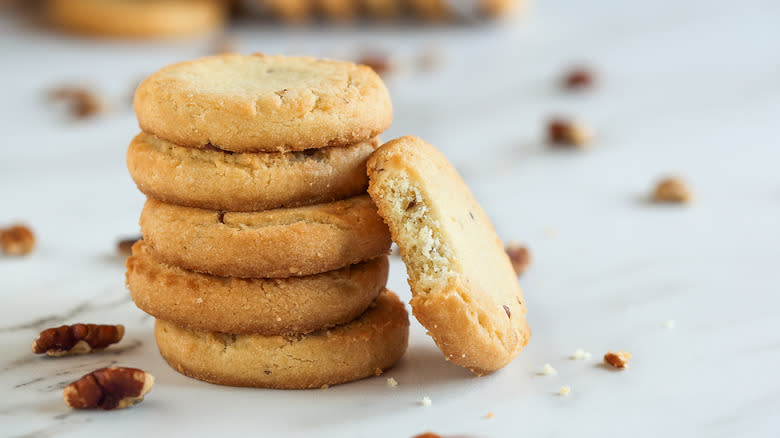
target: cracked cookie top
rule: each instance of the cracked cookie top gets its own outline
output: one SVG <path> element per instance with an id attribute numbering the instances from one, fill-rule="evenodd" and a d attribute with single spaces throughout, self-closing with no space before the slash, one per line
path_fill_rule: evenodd
<path id="1" fill-rule="evenodd" d="M 388 91 L 379 76 L 369 67 L 352 63 L 301 57 L 229 54 L 208 57 L 164 67 L 144 80 L 136 91 L 134 105 L 139 124 L 143 130 L 179 145 L 193 147 L 213 146 L 223 150 L 236 152 L 293 151 L 330 146 L 343 146 L 372 138 L 386 129 L 392 121 L 392 108 Z"/>

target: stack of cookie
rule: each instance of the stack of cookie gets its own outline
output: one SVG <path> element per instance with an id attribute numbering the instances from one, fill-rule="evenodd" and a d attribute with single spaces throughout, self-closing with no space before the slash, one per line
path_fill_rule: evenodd
<path id="1" fill-rule="evenodd" d="M 297 57 L 223 55 L 167 66 L 146 79 L 136 91 L 135 108 L 142 131 L 131 143 L 127 154 L 128 168 L 139 189 L 148 196 L 140 221 L 143 236 L 127 261 L 127 283 L 136 306 L 157 318 L 155 334 L 161 354 L 173 368 L 186 375 L 218 384 L 282 388 L 313 388 L 346 382 L 376 374 L 393 365 L 406 351 L 409 325 L 406 311 L 396 295 L 386 289 L 390 233 L 367 193 L 366 159 L 380 145 L 377 137 L 392 121 L 390 98 L 382 81 L 370 68 L 348 63 Z"/>

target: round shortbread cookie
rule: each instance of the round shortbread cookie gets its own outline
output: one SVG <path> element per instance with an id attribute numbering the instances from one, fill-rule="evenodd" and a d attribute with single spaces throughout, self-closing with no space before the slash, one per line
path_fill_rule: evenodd
<path id="1" fill-rule="evenodd" d="M 186 329 L 158 319 L 155 325 L 155 337 L 161 354 L 171 367 L 181 373 L 194 378 L 221 385 L 295 389 L 318 388 L 352 381 L 379 374 L 393 365 L 403 356 L 408 344 L 409 319 L 403 304 L 394 293 L 385 290 L 361 317 L 347 324 L 307 334 L 290 337 L 279 336 L 239 335 Z"/>
<path id="2" fill-rule="evenodd" d="M 215 30 L 222 26 L 226 18 L 226 2 L 218 0 L 52 0 L 46 1 L 46 11 L 49 19 L 56 27 L 72 32 L 95 36 L 129 38 L 145 38 L 179 36 L 185 36 Z"/>
<path id="3" fill-rule="evenodd" d="M 216 211 L 179 206 L 148 199 L 141 214 L 140 224 L 144 240 L 151 246 L 153 254 L 162 262 L 200 272 L 221 276 L 249 278 L 282 278 L 315 274 L 337 269 L 388 254 L 391 245 L 389 230 L 377 213 L 376 207 L 366 194 L 334 202 L 294 208 L 279 209 L 248 213 Z"/>
<path id="4" fill-rule="evenodd" d="M 380 214 L 386 220 L 406 266 L 413 295 L 411 304 L 414 315 L 427 329 L 447 359 L 480 375 L 490 373 L 508 364 L 528 342 L 530 332 L 525 318 L 526 312 L 523 295 L 510 261 L 489 219 L 457 172 L 438 150 L 418 138 L 404 137 L 385 144 L 373 154 L 368 163 L 369 193 L 376 203 Z"/>
<path id="5" fill-rule="evenodd" d="M 365 165 L 367 158 L 379 145 L 378 138 L 343 147 L 331 147 L 284 153 L 228 153 L 218 150 L 201 149 L 178 146 L 150 134 L 140 133 L 132 141 L 127 152 L 128 169 L 139 189 L 148 196 L 172 204 L 208 209 L 245 212 L 313 204 L 338 200 L 364 193 L 368 182 Z"/>
<path id="6" fill-rule="evenodd" d="M 210 144 L 220 149 L 236 152 L 284 152 L 331 146 L 344 146 L 373 138 L 386 129 L 392 121 L 392 108 L 388 91 L 379 76 L 369 67 L 352 63 L 300 57 L 224 54 L 176 64 L 161 69 L 142 82 L 135 94 L 134 106 L 141 129 L 181 146 L 202 147 Z"/>
<path id="7" fill-rule="evenodd" d="M 147 245 L 142 240 L 133 246 L 133 255 L 127 259 L 127 284 L 134 302 L 140 309 L 153 316 L 179 325 L 195 329 L 243 334 L 272 335 L 306 333 L 346 323 L 358 317 L 383 290 L 387 280 L 388 262 L 385 256 L 337 270 L 309 276 L 280 279 L 247 279 L 214 276 L 194 272 L 160 262 L 152 256 Z"/>

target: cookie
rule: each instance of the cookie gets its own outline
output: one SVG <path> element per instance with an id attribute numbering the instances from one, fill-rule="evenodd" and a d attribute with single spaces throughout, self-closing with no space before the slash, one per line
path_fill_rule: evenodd
<path id="1" fill-rule="evenodd" d="M 398 245 L 409 276 L 409 282 L 413 295 L 411 302 L 413 314 L 428 331 L 447 359 L 480 375 L 488 374 L 508 364 L 528 342 L 530 332 L 525 318 L 526 310 L 521 289 L 509 259 L 489 219 L 456 171 L 438 150 L 418 138 L 404 137 L 381 146 L 368 160 L 369 192 L 381 215 L 390 227 L 393 239 Z"/>
<path id="2" fill-rule="evenodd" d="M 148 196 L 168 203 L 199 208 L 232 211 L 256 211 L 334 201 L 364 193 L 367 186 L 365 163 L 368 157 L 379 145 L 378 138 L 343 147 L 332 147 L 285 153 L 226 153 L 222 151 L 178 146 L 149 134 L 140 133 L 132 141 L 127 152 L 128 169 L 139 189 Z"/>
<path id="3" fill-rule="evenodd" d="M 482 17 L 497 17 L 511 14 L 517 7 L 518 0 L 473 0 L 465 2 L 461 0 L 408 0 L 408 4 L 413 13 L 421 18 L 434 21 L 452 20 L 457 18 L 464 19 L 474 19 Z"/>
<path id="4" fill-rule="evenodd" d="M 141 214 L 140 223 L 144 240 L 151 246 L 153 254 L 162 262 L 195 271 L 221 276 L 251 278 L 282 278 L 315 274 L 337 269 L 387 254 L 391 245 L 389 230 L 377 213 L 375 205 L 366 194 L 336 202 L 250 213 L 224 212 L 179 206 L 148 199 Z"/>
<path id="5" fill-rule="evenodd" d="M 357 0 L 312 0 L 316 8 L 320 15 L 331 20 L 338 21 L 342 21 L 355 18 L 357 12 Z"/>
<path id="6" fill-rule="evenodd" d="M 398 361 L 407 349 L 409 324 L 407 312 L 397 296 L 386 290 L 361 317 L 347 324 L 309 334 L 287 337 L 281 336 L 239 335 L 186 329 L 159 319 L 155 325 L 155 335 L 160 353 L 172 368 L 190 377 L 221 385 L 293 389 L 318 388 L 352 381 L 380 374 Z"/>
<path id="7" fill-rule="evenodd" d="M 368 16 L 380 19 L 387 19 L 396 18 L 400 15 L 402 6 L 402 0 L 359 0 L 361 8 Z"/>
<path id="8" fill-rule="evenodd" d="M 309 276 L 280 279 L 246 279 L 213 276 L 194 272 L 160 262 L 153 257 L 148 246 L 142 240 L 133 246 L 133 255 L 127 259 L 127 284 L 134 302 L 140 309 L 153 316 L 179 325 L 195 329 L 243 334 L 256 334 L 271 335 L 305 333 L 346 323 L 358 317 L 383 290 L 387 280 L 388 262 L 385 256 L 337 270 Z"/>
<path id="9" fill-rule="evenodd" d="M 46 0 L 46 12 L 52 24 L 66 31 L 94 36 L 126 38 L 144 38 L 186 36 L 220 29 L 226 20 L 226 5 L 225 1 L 201 0 Z"/>
<path id="10" fill-rule="evenodd" d="M 269 12 L 272 15 L 288 22 L 299 23 L 307 20 L 311 17 L 312 11 L 312 0 L 254 0 L 255 2 L 262 3 Z"/>
<path id="11" fill-rule="evenodd" d="M 284 152 L 331 146 L 345 146 L 373 138 L 386 129 L 392 121 L 392 107 L 388 92 L 379 76 L 369 67 L 351 63 L 302 57 L 224 54 L 176 64 L 161 69 L 142 82 L 135 94 L 134 106 L 141 129 L 180 146 L 201 147 L 209 145 L 232 152 Z"/>

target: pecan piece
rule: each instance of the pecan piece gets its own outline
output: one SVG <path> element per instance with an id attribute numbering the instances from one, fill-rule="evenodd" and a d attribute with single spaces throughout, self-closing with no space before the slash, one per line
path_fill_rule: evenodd
<path id="1" fill-rule="evenodd" d="M 87 374 L 63 389 L 63 398 L 67 406 L 77 409 L 91 409 L 98 408 L 106 410 L 126 408 L 143 400 L 144 396 L 151 390 L 154 383 L 154 377 L 140 369 L 121 367 L 111 367 L 97 370 Z"/>
<path id="2" fill-rule="evenodd" d="M 585 147 L 592 139 L 593 135 L 589 127 L 582 123 L 559 118 L 555 118 L 548 122 L 548 139 L 550 143 L 555 146 L 568 146 Z"/>
<path id="3" fill-rule="evenodd" d="M 85 354 L 97 350 L 101 350 L 121 340 L 125 330 L 123 325 L 74 324 L 52 328 L 42 331 L 32 344 L 32 351 L 36 354 L 45 354 L 56 357 L 77 354 Z"/>
<path id="4" fill-rule="evenodd" d="M 509 258 L 513 268 L 516 274 L 519 275 L 525 272 L 531 264 L 531 257 L 528 249 L 515 243 L 510 243 L 505 250 Z"/>
<path id="5" fill-rule="evenodd" d="M 75 86 L 64 86 L 50 91 L 50 99 L 65 101 L 68 105 L 73 116 L 80 119 L 93 117 L 105 111 L 106 107 L 105 103 L 87 88 Z"/>
<path id="6" fill-rule="evenodd" d="M 137 236 L 132 238 L 119 240 L 117 244 L 117 250 L 120 256 L 129 257 L 132 253 L 132 246 L 138 241 L 142 239 L 142 236 Z"/>
<path id="7" fill-rule="evenodd" d="M 589 70 L 583 67 L 578 67 L 569 71 L 563 78 L 563 86 L 568 89 L 583 89 L 591 87 L 593 85 L 594 81 L 593 73 Z"/>
<path id="8" fill-rule="evenodd" d="M 674 203 L 688 203 L 692 201 L 693 197 L 692 192 L 683 179 L 676 177 L 669 177 L 660 181 L 657 185 L 652 196 L 653 201 L 657 202 Z"/>
<path id="9" fill-rule="evenodd" d="M 629 352 L 624 351 L 620 351 L 612 352 L 608 351 L 608 352 L 604 357 L 604 362 L 613 367 L 620 369 L 625 369 L 629 367 L 628 362 L 632 356 Z"/>
<path id="10" fill-rule="evenodd" d="M 369 54 L 361 57 L 358 63 L 369 67 L 373 69 L 379 76 L 384 76 L 391 71 L 393 67 L 392 64 L 387 56 L 380 55 L 376 54 Z"/>
<path id="11" fill-rule="evenodd" d="M 443 438 L 439 435 L 431 432 L 427 432 L 415 436 L 412 438 Z"/>
<path id="12" fill-rule="evenodd" d="M 6 254 L 15 256 L 24 255 L 31 253 L 35 246 L 35 237 L 32 231 L 27 226 L 20 224 L 4 229 L 0 229 L 0 246 Z"/>

